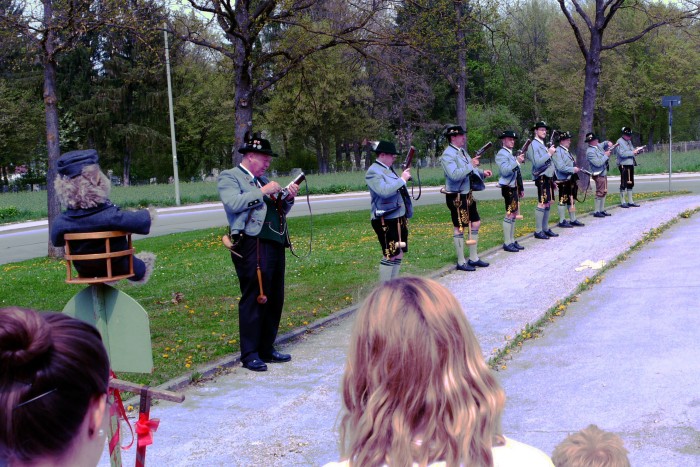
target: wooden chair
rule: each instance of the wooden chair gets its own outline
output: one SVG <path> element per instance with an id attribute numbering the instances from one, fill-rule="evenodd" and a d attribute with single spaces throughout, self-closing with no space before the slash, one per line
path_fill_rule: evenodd
<path id="1" fill-rule="evenodd" d="M 116 231 L 107 231 L 103 232 L 72 233 L 64 235 L 65 243 L 65 252 L 64 259 L 66 260 L 67 274 L 66 283 L 81 284 L 93 284 L 111 282 L 129 278 L 134 275 L 133 255 L 134 251 L 130 232 Z M 74 261 L 84 261 L 87 260 L 105 260 L 107 275 L 103 277 L 74 277 L 72 266 Z M 105 244 L 105 253 L 80 254 L 71 254 L 70 243 L 72 241 L 99 240 L 104 238 Z M 113 258 L 119 258 L 128 256 L 129 262 L 129 273 L 121 275 L 113 275 L 112 262 Z M 126 237 L 128 245 L 127 249 L 114 252 L 111 251 L 110 238 Z"/>

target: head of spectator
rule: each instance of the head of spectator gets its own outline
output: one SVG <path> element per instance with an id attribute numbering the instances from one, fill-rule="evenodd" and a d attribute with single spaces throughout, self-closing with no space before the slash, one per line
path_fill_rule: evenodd
<path id="1" fill-rule="evenodd" d="M 630 462 L 627 456 L 628 452 L 624 447 L 622 439 L 615 434 L 601 430 L 595 425 L 590 425 L 586 428 L 570 435 L 556 447 L 553 453 L 552 460 L 556 467 L 630 467 Z"/>
<path id="2" fill-rule="evenodd" d="M 106 404 L 109 376 L 109 360 L 98 331 L 89 324 L 59 313 L 42 313 L 16 307 L 0 308 L 0 465 L 16 466 L 35 465 L 61 465 L 96 466 L 105 445 L 108 417 Z"/>
<path id="3" fill-rule="evenodd" d="M 500 433 L 500 418 L 505 402 L 505 395 L 485 361 L 474 333 L 458 301 L 445 287 L 430 279 L 414 277 L 402 277 L 384 283 L 370 293 L 358 311 L 352 335 L 347 363 L 342 384 L 344 411 L 341 423 L 341 446 L 343 458 L 349 459 L 352 465 L 424 465 L 442 460 L 449 465 L 493 465 L 492 447 L 502 444 L 504 440 Z"/>
<path id="4" fill-rule="evenodd" d="M 54 182 L 55 189 L 61 204 L 70 209 L 89 209 L 104 203 L 108 200 L 111 189 L 110 179 L 100 169 L 97 151 L 93 149 L 85 150 L 70 151 L 61 155 L 56 164 L 58 174 Z"/>

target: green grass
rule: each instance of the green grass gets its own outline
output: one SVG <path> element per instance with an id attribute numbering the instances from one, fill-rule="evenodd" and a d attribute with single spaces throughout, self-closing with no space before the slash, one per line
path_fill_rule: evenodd
<path id="1" fill-rule="evenodd" d="M 46 200 L 46 192 L 22 192 L 0 194 L 0 224 L 47 218 Z M 127 208 L 145 207 L 151 205 L 161 207 L 175 206 L 174 185 L 163 184 L 127 187 L 112 187 L 111 200 L 117 205 Z M 363 171 L 323 174 L 308 174 L 308 186 L 310 194 L 325 194 L 367 190 Z M 219 198 L 215 182 L 202 182 L 180 184 L 180 196 L 182 205 L 206 202 L 218 202 Z M 635 169 L 637 174 L 668 173 L 668 154 L 657 152 L 638 156 L 639 166 Z M 685 153 L 674 153 L 673 158 L 674 172 L 700 172 L 700 151 L 692 151 Z M 444 184 L 444 174 L 441 167 L 420 169 L 421 182 L 425 186 L 440 186 Z M 492 170 L 497 175 L 498 168 L 491 160 L 485 157 L 482 161 L 482 168 Z M 526 178 L 530 178 L 529 161 L 522 168 Z M 287 176 L 281 176 L 276 179 L 285 184 L 292 179 Z M 617 169 L 612 167 L 612 175 L 618 175 Z M 413 172 L 415 179 L 417 172 L 414 167 Z"/>
<path id="2" fill-rule="evenodd" d="M 196 370 L 197 366 L 239 350 L 237 305 L 239 297 L 238 281 L 228 253 L 220 243 L 223 227 L 143 239 L 134 243 L 138 251 L 151 251 L 157 254 L 156 268 L 150 282 L 142 287 L 132 287 L 123 282 L 118 286 L 141 304 L 149 313 L 155 369 L 153 375 L 129 375 L 126 379 L 155 386 L 174 377 Z M 286 281 L 286 300 L 280 328 L 280 334 L 307 324 L 360 301 L 376 283 L 381 252 L 365 210 L 313 216 L 313 252 L 309 258 L 299 259 L 288 254 Z M 17 305 L 36 309 L 60 311 L 72 296 L 80 291 L 81 287 L 64 283 L 65 267 L 63 262 L 49 259 L 37 259 L 0 266 L 0 306 Z M 401 274 L 425 275 L 456 262 L 448 210 L 442 204 L 418 207 L 409 227 L 409 251 L 404 257 Z M 503 201 L 479 201 L 481 223 L 479 252 L 502 244 Z M 310 227 L 308 217 L 289 218 L 291 237 L 299 253 L 304 252 L 310 235 Z M 534 231 L 534 200 L 528 199 L 521 204 L 525 219 L 518 222 L 516 235 L 521 236 Z M 577 206 L 579 214 L 592 211 L 591 197 Z M 637 199 L 662 196 L 663 193 L 638 194 Z M 174 300 L 175 294 L 182 294 L 182 301 Z"/>

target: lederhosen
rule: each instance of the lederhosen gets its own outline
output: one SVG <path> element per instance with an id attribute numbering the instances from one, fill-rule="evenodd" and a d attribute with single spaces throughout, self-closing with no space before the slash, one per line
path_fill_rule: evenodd
<path id="1" fill-rule="evenodd" d="M 446 204 L 450 211 L 451 215 L 451 219 L 454 227 L 469 227 L 469 222 L 474 222 L 481 221 L 477 209 L 477 203 L 470 192 L 466 194 L 462 193 L 446 193 Z"/>
<path id="2" fill-rule="evenodd" d="M 538 202 L 543 204 L 550 203 L 554 199 L 553 194 L 553 178 L 543 175 L 541 175 L 535 178 L 535 184 L 537 188 L 538 196 Z"/>
<path id="3" fill-rule="evenodd" d="M 506 185 L 500 185 L 501 190 L 501 194 L 504 199 L 505 208 L 507 215 L 518 211 L 518 186 L 513 187 Z"/>
<path id="4" fill-rule="evenodd" d="M 574 173 L 569 175 L 567 179 L 559 180 L 556 181 L 559 191 L 558 198 L 558 204 L 561 206 L 573 206 L 578 190 L 578 174 Z M 567 153 L 571 160 L 574 161 L 573 155 L 567 151 Z"/>
<path id="5" fill-rule="evenodd" d="M 400 217 L 391 219 L 386 219 L 383 217 L 371 220 L 371 224 L 376 234 L 382 250 L 382 254 L 388 258 L 398 255 L 400 251 L 408 252 L 408 229 L 407 227 L 408 221 L 405 215 Z M 399 242 L 403 242 L 407 245 L 402 248 L 398 248 Z"/>

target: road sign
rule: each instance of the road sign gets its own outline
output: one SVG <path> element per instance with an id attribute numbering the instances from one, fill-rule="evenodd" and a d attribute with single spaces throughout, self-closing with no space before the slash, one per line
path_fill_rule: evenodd
<path id="1" fill-rule="evenodd" d="M 663 96 L 661 102 L 662 106 L 667 107 L 679 106 L 681 103 L 681 96 Z"/>

